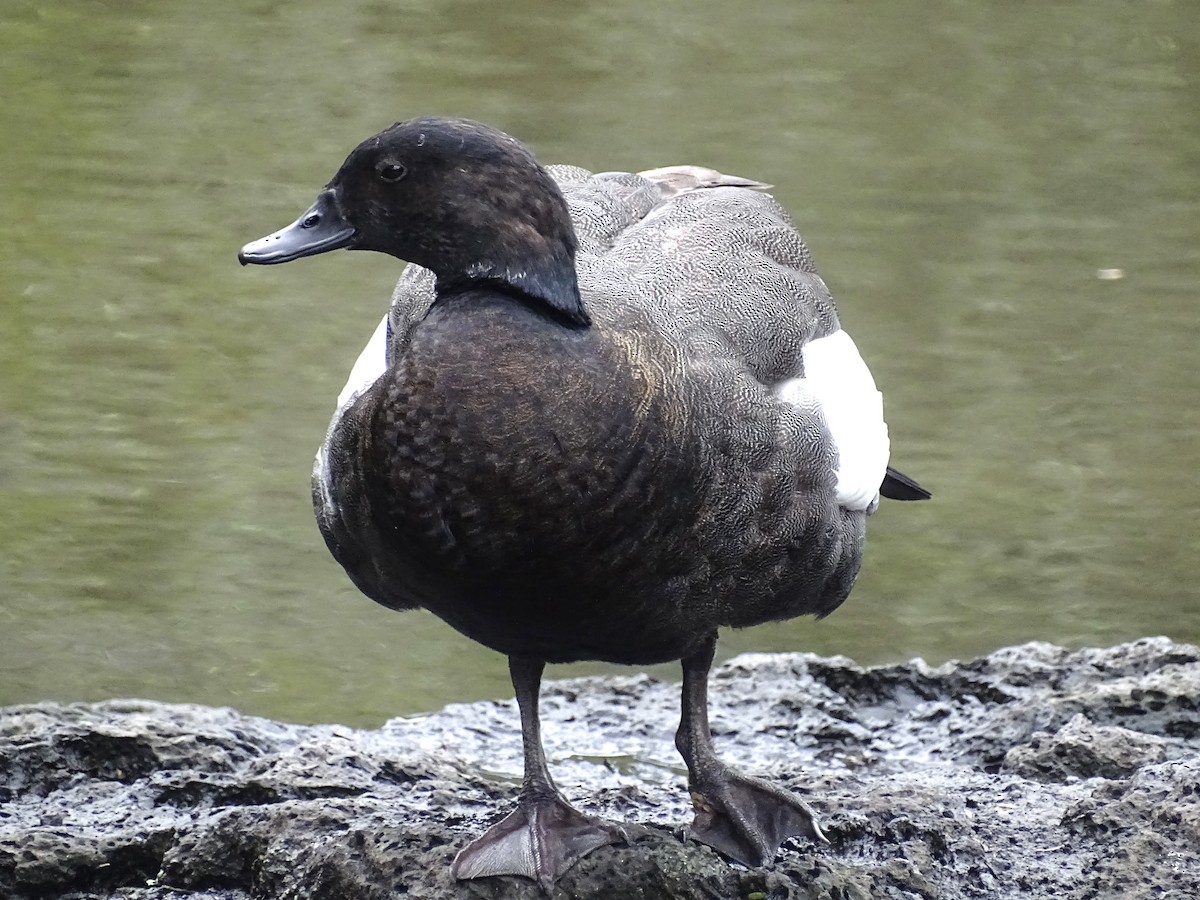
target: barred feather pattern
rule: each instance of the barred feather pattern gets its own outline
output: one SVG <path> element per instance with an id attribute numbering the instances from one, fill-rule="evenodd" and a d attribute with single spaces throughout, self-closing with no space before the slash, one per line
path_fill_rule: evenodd
<path id="1" fill-rule="evenodd" d="M 594 174 L 575 166 L 547 167 L 566 197 L 579 244 L 576 263 L 583 302 L 597 323 L 610 328 L 649 327 L 677 345 L 691 368 L 724 380 L 732 403 L 760 403 L 772 395 L 790 408 L 780 416 L 789 444 L 810 448 L 801 458 L 813 459 L 835 475 L 837 499 L 848 509 L 874 510 L 888 460 L 888 440 L 880 396 L 852 341 L 842 341 L 836 306 L 789 214 L 756 182 L 693 166 L 668 167 L 640 174 L 614 172 Z M 384 372 L 391 354 L 401 353 L 415 324 L 423 318 L 434 298 L 434 276 L 429 270 L 410 263 L 398 281 L 387 316 L 388 336 L 380 342 L 382 323 L 363 352 L 338 400 L 340 410 Z M 805 377 L 805 350 L 822 361 L 819 381 Z"/>

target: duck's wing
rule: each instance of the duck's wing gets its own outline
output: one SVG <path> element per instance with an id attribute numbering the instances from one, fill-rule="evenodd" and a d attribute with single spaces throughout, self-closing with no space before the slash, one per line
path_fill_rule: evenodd
<path id="1" fill-rule="evenodd" d="M 698 167 L 680 165 L 638 174 L 573 172 L 563 185 L 581 239 L 577 267 L 585 302 L 598 320 L 619 323 L 631 307 L 648 316 L 655 329 L 672 339 L 695 369 L 704 371 L 714 392 L 720 380 L 731 384 L 735 395 L 754 403 L 773 397 L 780 405 L 780 441 L 816 469 L 832 470 L 838 504 L 850 509 L 873 509 L 886 474 L 889 446 L 881 396 L 852 339 L 841 329 L 835 303 L 786 211 L 757 182 Z M 818 463 L 811 449 L 831 443 L 828 463 Z M 723 404 L 744 402 L 734 397 Z"/>
<path id="2" fill-rule="evenodd" d="M 585 302 L 601 318 L 617 318 L 626 306 L 653 316 L 659 329 L 683 342 L 713 334 L 726 344 L 762 383 L 771 386 L 801 373 L 800 350 L 808 342 L 839 330 L 836 308 L 787 212 L 757 182 L 690 165 L 651 170 L 643 174 L 603 173 L 592 175 L 578 169 L 551 169 L 565 192 L 579 238 L 578 271 Z"/>

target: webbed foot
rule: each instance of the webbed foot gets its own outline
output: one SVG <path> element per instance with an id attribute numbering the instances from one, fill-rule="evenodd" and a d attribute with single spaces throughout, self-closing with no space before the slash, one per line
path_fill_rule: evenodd
<path id="1" fill-rule="evenodd" d="M 459 852 L 451 869 L 452 876 L 460 880 L 495 875 L 520 875 L 537 881 L 548 895 L 558 878 L 583 856 L 604 845 L 627 842 L 628 836 L 621 826 L 579 812 L 559 797 L 522 800 L 517 809 Z"/>
<path id="2" fill-rule="evenodd" d="M 782 842 L 792 836 L 803 835 L 813 840 L 828 843 L 810 807 L 796 796 L 764 781 L 743 775 L 721 764 L 705 767 L 703 782 L 690 784 L 696 814 L 690 830 L 691 836 L 736 862 L 749 866 L 763 865 L 773 859 Z"/>

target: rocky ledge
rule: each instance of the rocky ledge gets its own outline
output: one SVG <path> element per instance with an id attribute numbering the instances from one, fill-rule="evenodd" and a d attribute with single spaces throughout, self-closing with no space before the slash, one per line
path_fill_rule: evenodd
<path id="1" fill-rule="evenodd" d="M 921 662 L 863 669 L 846 659 L 799 654 L 742 656 L 714 672 L 713 729 L 725 758 L 802 794 L 821 815 L 829 846 L 789 841 L 772 866 L 752 871 L 729 865 L 708 849 L 680 838 L 689 816 L 683 769 L 673 747 L 678 687 L 642 675 L 548 683 L 542 699 L 547 748 L 560 787 L 583 810 L 647 826 L 629 846 L 601 848 L 566 874 L 554 891 L 557 898 L 746 898 L 1079 898 L 1194 898 L 1200 896 L 1200 648 L 1157 637 L 1106 649 L 1069 650 L 1041 643 L 1005 649 L 974 661 L 931 667 Z M 0 898 L 247 900 L 251 898 L 539 898 L 537 886 L 515 877 L 452 884 L 447 871 L 455 851 L 513 803 L 521 770 L 516 712 L 511 701 L 452 706 L 434 715 L 390 721 L 379 731 L 288 725 L 223 710 L 127 700 L 88 705 L 41 704 L 0 709 Z"/>

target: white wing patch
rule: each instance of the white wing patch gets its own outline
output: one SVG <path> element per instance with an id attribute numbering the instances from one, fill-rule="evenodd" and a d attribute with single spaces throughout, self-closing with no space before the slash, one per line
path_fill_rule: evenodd
<path id="1" fill-rule="evenodd" d="M 314 480 L 320 486 L 321 502 L 326 516 L 336 515 L 337 506 L 334 500 L 327 451 L 327 446 L 345 411 L 363 391 L 370 387 L 386 370 L 386 362 L 388 335 L 388 315 L 385 314 L 353 366 L 347 381 L 338 396 L 337 404 L 324 441 L 318 450 L 314 463 Z"/>
<path id="2" fill-rule="evenodd" d="M 337 401 L 337 410 L 343 410 L 380 377 L 386 369 L 387 334 L 388 330 L 388 315 L 385 314 L 353 366 L 347 382 L 339 394 Z"/>
<path id="3" fill-rule="evenodd" d="M 837 478 L 837 501 L 847 509 L 867 509 L 876 502 L 889 459 L 890 444 L 887 427 L 883 417 L 883 399 L 867 366 L 849 335 L 841 330 L 809 342 L 801 348 L 805 376 L 779 383 L 775 394 L 783 401 L 796 406 L 811 404 L 814 399 L 821 410 L 838 453 Z"/>

